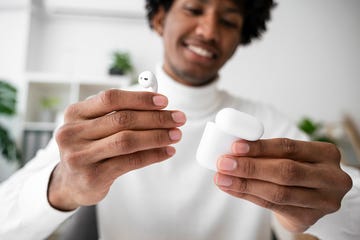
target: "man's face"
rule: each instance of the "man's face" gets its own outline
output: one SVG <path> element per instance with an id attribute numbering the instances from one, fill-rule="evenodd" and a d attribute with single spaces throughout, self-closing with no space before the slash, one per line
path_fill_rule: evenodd
<path id="1" fill-rule="evenodd" d="M 208 83 L 216 78 L 219 70 L 234 53 L 240 42 L 243 19 L 240 8 L 231 0 L 175 0 L 170 10 L 166 13 L 162 10 L 155 16 L 154 21 L 158 21 L 158 25 L 154 24 L 155 29 L 163 38 L 164 48 L 164 68 L 166 72 L 176 80 L 187 85 L 198 86 Z"/>

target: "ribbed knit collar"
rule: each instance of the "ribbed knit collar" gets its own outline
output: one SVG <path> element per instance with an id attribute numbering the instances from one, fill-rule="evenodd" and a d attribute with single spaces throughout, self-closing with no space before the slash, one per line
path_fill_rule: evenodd
<path id="1" fill-rule="evenodd" d="M 207 117 L 213 113 L 218 110 L 221 104 L 221 91 L 217 88 L 218 79 L 209 84 L 199 87 L 187 86 L 177 82 L 170 77 L 163 69 L 162 65 L 157 65 L 156 73 L 158 80 L 158 92 L 167 96 L 169 101 L 168 109 L 175 109 L 183 111 L 187 115 L 188 120 L 192 120 L 201 119 Z"/>

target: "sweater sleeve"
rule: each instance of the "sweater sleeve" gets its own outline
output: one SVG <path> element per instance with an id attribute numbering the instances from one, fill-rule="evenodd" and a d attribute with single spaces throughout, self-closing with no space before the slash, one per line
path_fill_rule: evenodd
<path id="1" fill-rule="evenodd" d="M 334 240 L 342 239 L 351 240 L 356 240 L 360 239 L 360 230 L 359 226 L 360 218 L 360 173 L 359 169 L 346 166 L 342 166 L 343 170 L 348 173 L 351 178 L 353 182 L 353 186 L 351 190 L 346 194 L 342 201 L 341 208 L 337 211 L 331 214 L 325 216 L 312 226 L 306 232 L 319 238 L 319 239 Z"/>
<path id="2" fill-rule="evenodd" d="M 45 149 L 39 150 L 36 156 L 7 180 L 0 184 L 0 239 L 26 239 L 33 240 L 43 239 L 50 235 L 62 222 L 75 212 L 62 212 L 52 208 L 47 199 L 47 189 L 50 176 L 54 168 L 59 161 L 59 154 L 56 142 L 53 138 Z"/>

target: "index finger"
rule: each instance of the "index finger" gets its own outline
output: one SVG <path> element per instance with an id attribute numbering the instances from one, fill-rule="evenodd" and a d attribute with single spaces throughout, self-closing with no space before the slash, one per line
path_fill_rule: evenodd
<path id="1" fill-rule="evenodd" d="M 128 109 L 137 110 L 158 110 L 163 108 L 167 106 L 168 102 L 167 98 L 160 94 L 149 92 L 144 92 L 128 91 L 115 89 L 111 89 L 102 92 L 95 96 L 88 99 L 75 104 L 71 105 L 66 109 L 65 116 L 65 121 L 69 121 L 79 119 L 90 119 L 102 116 L 110 113 L 114 111 L 124 110 Z"/>
<path id="2" fill-rule="evenodd" d="M 317 162 L 331 161 L 339 164 L 341 156 L 339 151 L 335 145 L 330 143 L 322 142 L 312 142 L 302 141 L 285 138 L 277 138 L 275 139 L 268 139 L 260 140 L 252 142 L 241 140 L 234 142 L 232 146 L 232 150 L 233 154 L 240 156 L 256 157 L 273 158 L 286 158 L 304 162 L 319 163 Z"/>

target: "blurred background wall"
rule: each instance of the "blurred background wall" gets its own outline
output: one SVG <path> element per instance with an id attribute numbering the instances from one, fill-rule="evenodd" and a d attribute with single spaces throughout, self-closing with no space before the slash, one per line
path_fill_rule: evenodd
<path id="1" fill-rule="evenodd" d="M 325 121 L 340 121 L 343 113 L 350 113 L 360 125 L 360 1 L 354 0 L 278 0 L 279 4 L 273 15 L 273 20 L 269 26 L 269 31 L 264 35 L 263 40 L 256 43 L 249 47 L 241 49 L 224 71 L 226 78 L 223 85 L 232 92 L 258 99 L 273 104 L 295 120 L 303 115 L 307 115 Z M 239 79 L 237 84 L 231 82 L 231 77 Z"/>

